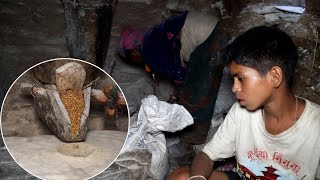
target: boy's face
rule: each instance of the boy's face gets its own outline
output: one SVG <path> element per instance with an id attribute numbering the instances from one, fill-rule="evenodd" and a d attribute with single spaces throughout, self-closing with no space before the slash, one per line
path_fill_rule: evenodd
<path id="1" fill-rule="evenodd" d="M 230 65 L 230 72 L 233 77 L 234 81 L 233 85 L 232 90 L 235 94 L 237 99 L 241 106 L 243 106 L 250 111 L 254 111 L 264 105 L 272 96 L 273 89 L 273 85 L 269 73 L 265 75 L 261 75 L 259 72 L 254 69 L 247 66 L 237 64 L 233 61 Z"/>

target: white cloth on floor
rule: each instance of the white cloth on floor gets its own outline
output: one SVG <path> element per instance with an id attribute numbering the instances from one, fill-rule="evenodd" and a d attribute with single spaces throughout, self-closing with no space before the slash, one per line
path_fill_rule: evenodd
<path id="1" fill-rule="evenodd" d="M 147 149 L 152 155 L 151 163 L 151 167 L 150 171 L 156 179 L 164 179 L 165 175 L 166 175 L 169 168 L 168 157 L 168 152 L 166 146 L 166 140 L 164 135 L 162 131 L 174 132 L 182 129 L 189 125 L 193 124 L 193 119 L 191 115 L 183 106 L 176 104 L 170 104 L 166 102 L 162 101 L 158 101 L 157 96 L 151 95 L 142 100 L 142 104 L 138 116 L 138 120 L 130 126 L 128 137 L 123 149 L 122 153 L 132 150 L 137 149 Z"/>

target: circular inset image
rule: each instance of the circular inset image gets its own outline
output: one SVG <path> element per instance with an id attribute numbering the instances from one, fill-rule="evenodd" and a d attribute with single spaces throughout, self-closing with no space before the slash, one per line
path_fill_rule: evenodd
<path id="1" fill-rule="evenodd" d="M 69 58 L 61 58 L 46 61 L 36 65 L 24 72 L 12 85 L 7 93 L 1 109 L 1 127 L 3 139 L 10 154 L 20 166 L 33 175 L 42 179 L 86 179 L 97 175 L 108 167 L 118 156 L 125 142 L 128 133 L 129 117 L 127 102 L 120 88 L 114 80 L 100 68 L 85 61 Z"/>

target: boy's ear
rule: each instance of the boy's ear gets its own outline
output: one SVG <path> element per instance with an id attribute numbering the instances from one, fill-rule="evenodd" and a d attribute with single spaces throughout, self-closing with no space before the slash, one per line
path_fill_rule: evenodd
<path id="1" fill-rule="evenodd" d="M 283 73 L 282 69 L 278 66 L 274 66 L 270 71 L 271 79 L 272 83 L 275 88 L 278 88 L 281 84 L 283 80 Z"/>

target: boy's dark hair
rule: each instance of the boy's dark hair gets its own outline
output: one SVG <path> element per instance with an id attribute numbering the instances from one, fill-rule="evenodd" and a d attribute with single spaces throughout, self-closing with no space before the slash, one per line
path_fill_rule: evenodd
<path id="1" fill-rule="evenodd" d="M 294 73 L 298 58 L 297 49 L 291 38 L 284 32 L 279 29 L 275 27 L 259 26 L 260 27 L 255 27 L 247 31 L 235 39 L 231 44 L 226 47 L 224 56 L 225 57 L 228 65 L 230 65 L 232 61 L 238 64 L 247 66 L 256 70 L 261 74 L 265 75 L 271 68 L 275 66 L 279 66 L 283 71 L 285 76 L 285 80 L 288 88 L 292 87 Z"/>

